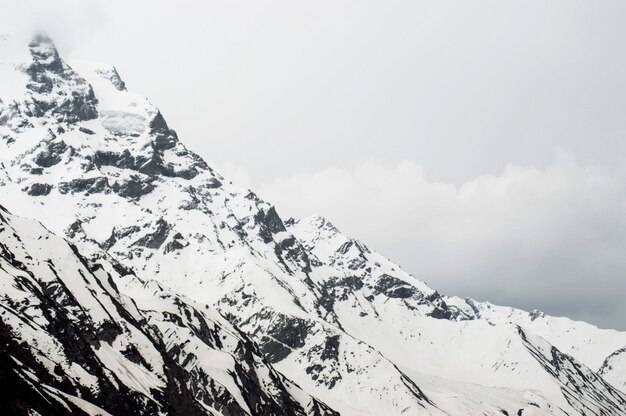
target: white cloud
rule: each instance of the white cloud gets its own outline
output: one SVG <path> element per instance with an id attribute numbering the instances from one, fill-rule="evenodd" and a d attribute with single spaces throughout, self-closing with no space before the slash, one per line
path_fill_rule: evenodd
<path id="1" fill-rule="evenodd" d="M 553 314 L 563 314 L 609 326 L 624 326 L 622 318 L 625 314 L 623 296 L 626 291 L 626 172 L 623 166 L 580 164 L 570 155 L 562 153 L 545 169 L 508 165 L 499 176 L 481 176 L 459 185 L 430 181 L 421 166 L 411 161 L 404 161 L 394 166 L 387 166 L 374 162 L 365 163 L 350 170 L 333 168 L 313 173 L 302 173 L 260 184 L 256 188 L 262 197 L 276 204 L 283 216 L 305 216 L 314 211 L 326 216 L 345 232 L 356 237 L 396 261 L 440 291 L 529 308 L 537 307 Z"/>
<path id="2" fill-rule="evenodd" d="M 102 30 L 106 24 L 107 14 L 102 3 L 92 1 L 70 0 L 21 0 L 19 1 L 4 2 L 0 7 L 0 34 L 8 34 L 13 36 L 29 38 L 38 32 L 43 32 L 51 36 L 57 45 L 64 53 L 80 45 L 88 44 L 95 34 Z"/>

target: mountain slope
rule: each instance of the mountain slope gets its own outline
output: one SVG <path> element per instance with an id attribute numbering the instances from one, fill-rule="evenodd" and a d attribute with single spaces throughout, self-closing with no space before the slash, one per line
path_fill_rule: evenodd
<path id="1" fill-rule="evenodd" d="M 91 263 L 103 264 L 108 273 L 127 269 L 139 276 L 117 284 L 119 295 L 133 298 L 145 319 L 152 319 L 157 327 L 210 305 L 236 328 L 256 343 L 269 365 L 258 363 L 270 375 L 273 368 L 301 387 L 306 394 L 278 376 L 247 376 L 253 385 L 264 384 L 267 377 L 280 396 L 314 413 L 327 409 L 311 395 L 345 415 L 480 414 L 533 414 L 598 413 L 624 415 L 624 396 L 595 373 L 609 354 L 626 344 L 626 334 L 615 332 L 606 343 L 607 331 L 586 331 L 582 325 L 569 325 L 563 330 L 550 326 L 540 335 L 550 342 L 562 341 L 557 350 L 533 334 L 533 328 L 497 309 L 492 317 L 469 302 L 443 296 L 358 241 L 345 236 L 321 217 L 283 222 L 274 207 L 247 190 L 238 189 L 211 169 L 200 157 L 186 149 L 155 106 L 128 90 L 113 66 L 78 63 L 71 66 L 63 61 L 49 39 L 39 36 L 18 59 L 22 61 L 4 64 L 1 75 L 24 84 L 0 96 L 0 201 L 16 213 L 36 218 L 56 233 L 70 239 Z M 231 386 L 229 403 L 245 411 L 251 391 Z M 576 344 L 584 336 L 597 346 L 575 356 Z M 221 369 L 207 368 L 189 386 L 221 373 Z M 163 329 L 159 352 L 169 351 L 169 327 Z M 151 371 L 145 376 L 155 384 L 165 380 Z M 583 393 L 573 398 L 567 393 L 572 383 Z M 247 359 L 228 350 L 235 359 L 229 367 Z M 189 329 L 173 328 L 181 333 L 175 339 L 184 340 Z M 147 295 L 143 282 L 159 280 L 146 285 L 155 290 Z M 155 301 L 159 307 L 154 316 L 149 311 Z M 273 394 L 262 402 L 281 401 Z M 574 326 L 578 335 L 564 336 Z M 173 299 L 163 305 L 155 297 Z M 256 350 L 251 342 L 244 350 Z"/>
<path id="2" fill-rule="evenodd" d="M 0 213 L 0 319 L 2 342 L 5 347 L 2 368 L 4 383 L 12 379 L 37 392 L 25 395 L 20 402 L 41 396 L 51 403 L 100 411 L 95 405 L 113 414 L 285 414 L 332 414 L 324 405 L 308 397 L 290 382 L 281 377 L 259 357 L 257 347 L 208 307 L 201 307 L 165 291 L 155 282 L 143 282 L 131 274 L 119 275 L 120 266 L 109 263 L 89 264 L 76 249 L 35 222 L 15 217 L 2 209 Z M 52 413 L 49 408 L 33 406 L 43 414 Z M 117 287 L 123 287 L 124 296 Z"/>
<path id="3" fill-rule="evenodd" d="M 626 391 L 626 346 L 615 351 L 608 356 L 603 363 L 598 373 L 606 380 L 622 391 Z"/>
<path id="4" fill-rule="evenodd" d="M 614 330 L 601 329 L 587 323 L 549 316 L 540 311 L 529 312 L 514 308 L 450 296 L 442 296 L 404 271 L 400 267 L 358 241 L 343 234 L 325 218 L 315 215 L 304 219 L 287 221 L 288 228 L 318 261 L 312 277 L 324 286 L 333 288 L 335 299 L 345 302 L 349 294 L 356 299 L 345 308 L 350 314 L 369 315 L 381 315 L 379 309 L 369 311 L 367 307 L 390 308 L 394 304 L 405 312 L 390 311 L 392 315 L 409 315 L 414 314 L 455 321 L 484 320 L 491 326 L 500 326 L 508 324 L 518 325 L 530 332 L 542 337 L 561 350 L 596 370 L 600 370 L 608 356 L 613 355 L 616 360 L 626 343 L 626 333 Z M 614 379 L 626 378 L 626 372 L 612 371 Z M 359 297 L 374 298 L 374 302 L 358 301 Z M 376 300 L 381 293 L 383 302 Z"/>
<path id="5" fill-rule="evenodd" d="M 535 404 L 541 399 L 566 409 L 570 406 L 580 412 L 592 398 L 582 399 L 576 404 L 570 403 L 565 392 L 570 388 L 555 371 L 547 370 L 549 357 L 536 354 L 536 344 L 542 344 L 541 349 L 555 350 L 560 356 L 565 351 L 598 371 L 604 358 L 618 345 L 626 344 L 626 333 L 600 329 L 585 323 L 547 316 L 536 311 L 532 313 L 453 297 L 443 297 L 405 272 L 398 266 L 358 241 L 344 235 L 325 218 L 315 215 L 305 219 L 287 221 L 288 228 L 315 257 L 312 279 L 333 291 L 334 310 L 348 333 L 369 343 L 399 365 L 429 395 L 429 389 L 441 391 L 451 379 L 463 390 L 467 385 L 506 388 L 534 396 Z M 623 396 L 618 392 L 615 397 L 611 386 L 604 386 L 606 396 L 599 403 L 614 401 L 616 409 L 623 408 Z M 472 387 L 472 396 L 485 396 L 484 401 L 493 405 L 493 393 L 478 392 Z M 582 378 L 596 379 L 595 372 L 587 368 L 588 374 Z M 553 342 L 559 349 L 548 347 L 545 339 Z M 572 383 L 575 377 L 566 376 Z"/>
<path id="6" fill-rule="evenodd" d="M 310 383 L 312 393 L 337 407 L 356 412 L 379 408 L 422 409 L 430 404 L 418 388 L 377 351 L 343 333 L 332 311 L 325 307 L 325 295 L 308 277 L 308 256 L 296 240 L 287 233 L 274 208 L 251 193 L 229 185 L 197 156 L 187 150 L 167 125 L 157 109 L 142 98 L 118 88 L 119 83 L 106 77 L 115 72 L 98 66 L 84 78 L 93 80 L 98 95 L 92 99 L 92 90 L 74 89 L 76 73 L 61 62 L 51 66 L 69 73 L 67 82 L 55 72 L 48 77 L 58 82 L 44 99 L 30 90 L 22 102 L 8 105 L 10 118 L 0 130 L 6 145 L 2 151 L 6 189 L 13 189 L 11 197 L 3 202 L 21 213 L 37 218 L 56 232 L 65 234 L 91 256 L 98 257 L 103 250 L 144 277 L 153 278 L 201 303 L 216 305 L 229 320 L 256 340 L 269 361 L 275 363 L 289 357 L 295 362 L 290 366 L 283 365 L 284 374 L 300 383 Z M 115 102 L 119 111 L 105 110 L 103 116 L 74 120 L 73 109 L 85 101 L 99 109 Z M 41 38 L 30 44 L 31 49 L 49 51 L 45 63 L 60 60 L 49 39 Z M 37 111 L 25 110 L 44 102 L 55 102 L 68 113 L 48 113 L 49 104 Z M 119 129 L 127 118 L 137 121 L 132 132 Z M 33 53 L 31 66 L 42 67 L 40 53 Z M 363 364 L 360 372 L 355 372 L 351 363 L 353 357 Z M 336 354 L 324 353 L 336 343 L 341 345 Z M 300 364 L 303 362 L 324 363 L 321 367 Z M 370 400 L 355 400 L 364 393 Z M 338 397 L 335 392 L 341 390 L 346 394 Z M 79 104 L 65 104 L 68 99 Z"/>

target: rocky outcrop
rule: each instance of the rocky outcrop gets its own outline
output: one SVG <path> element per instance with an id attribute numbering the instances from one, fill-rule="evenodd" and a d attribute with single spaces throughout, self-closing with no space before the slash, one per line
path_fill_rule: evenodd
<path id="1" fill-rule="evenodd" d="M 61 59 L 51 39 L 44 35 L 37 35 L 29 44 L 32 61 L 24 70 L 31 77 L 27 87 L 31 93 L 20 110 L 29 116 L 40 117 L 51 115 L 56 119 L 71 123 L 95 118 L 98 114 L 96 109 L 97 101 L 92 87 Z"/>

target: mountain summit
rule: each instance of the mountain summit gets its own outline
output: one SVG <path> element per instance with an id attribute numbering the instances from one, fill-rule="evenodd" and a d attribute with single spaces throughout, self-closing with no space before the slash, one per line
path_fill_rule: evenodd
<path id="1" fill-rule="evenodd" d="M 10 85 L 0 96 L 0 202 L 4 207 L 0 221 L 1 332 L 4 348 L 0 361 L 0 376 L 4 389 L 0 408 L 8 414 L 319 415 L 516 415 L 626 414 L 626 334 L 560 318 L 443 295 L 319 216 L 283 221 L 275 207 L 248 190 L 235 187 L 184 146 L 156 106 L 127 86 L 113 66 L 63 61 L 50 39 L 40 35 L 0 66 L 0 85 Z"/>

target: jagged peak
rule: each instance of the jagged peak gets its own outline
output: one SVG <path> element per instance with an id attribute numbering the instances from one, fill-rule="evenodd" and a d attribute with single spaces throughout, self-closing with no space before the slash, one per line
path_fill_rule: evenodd
<path id="1" fill-rule="evenodd" d="M 29 49 L 34 61 L 38 64 L 54 72 L 59 72 L 63 70 L 63 63 L 56 47 L 51 38 L 46 33 L 39 33 L 34 36 L 28 45 Z"/>
<path id="2" fill-rule="evenodd" d="M 115 66 L 111 65 L 105 64 L 100 63 L 95 67 L 94 72 L 110 82 L 118 91 L 127 91 L 126 84 L 125 84 Z"/>
<path id="3" fill-rule="evenodd" d="M 153 118 L 149 121 L 149 126 L 152 131 L 169 131 L 169 127 L 165 119 L 160 111 L 161 110 L 157 110 Z"/>
<path id="4" fill-rule="evenodd" d="M 532 321 L 539 318 L 543 318 L 546 316 L 545 312 L 542 311 L 538 309 L 533 309 L 529 314 L 531 318 Z"/>
<path id="5" fill-rule="evenodd" d="M 19 34 L 5 33 L 0 36 L 0 63 L 6 64 L 25 65 L 36 63 L 45 66 L 51 65 L 56 66 L 62 61 L 55 44 L 51 38 L 45 33 L 38 33 L 32 36 L 24 36 L 24 34 Z"/>
<path id="6" fill-rule="evenodd" d="M 72 67 L 76 67 L 83 77 L 82 72 L 87 71 L 93 72 L 95 75 L 111 84 L 117 91 L 124 92 L 128 92 L 125 82 L 120 75 L 116 67 L 108 63 L 100 62 L 89 62 L 81 60 L 73 60 L 69 63 Z"/>
<path id="7" fill-rule="evenodd" d="M 98 114 L 96 107 L 98 101 L 95 96 L 91 85 L 76 72 L 62 59 L 52 39 L 44 33 L 39 33 L 28 40 L 22 36 L 4 36 L 0 41 L 0 81 L 3 85 L 2 98 L 5 107 L 0 120 L 0 125 L 8 125 L 14 132 L 29 125 L 28 118 L 39 118 L 52 116 L 52 121 L 71 123 L 94 119 Z"/>
<path id="8" fill-rule="evenodd" d="M 325 217 L 317 213 L 313 213 L 307 217 L 294 221 L 294 224 L 307 224 L 313 229 L 325 230 L 330 231 L 334 233 L 341 233 L 341 231 Z"/>

